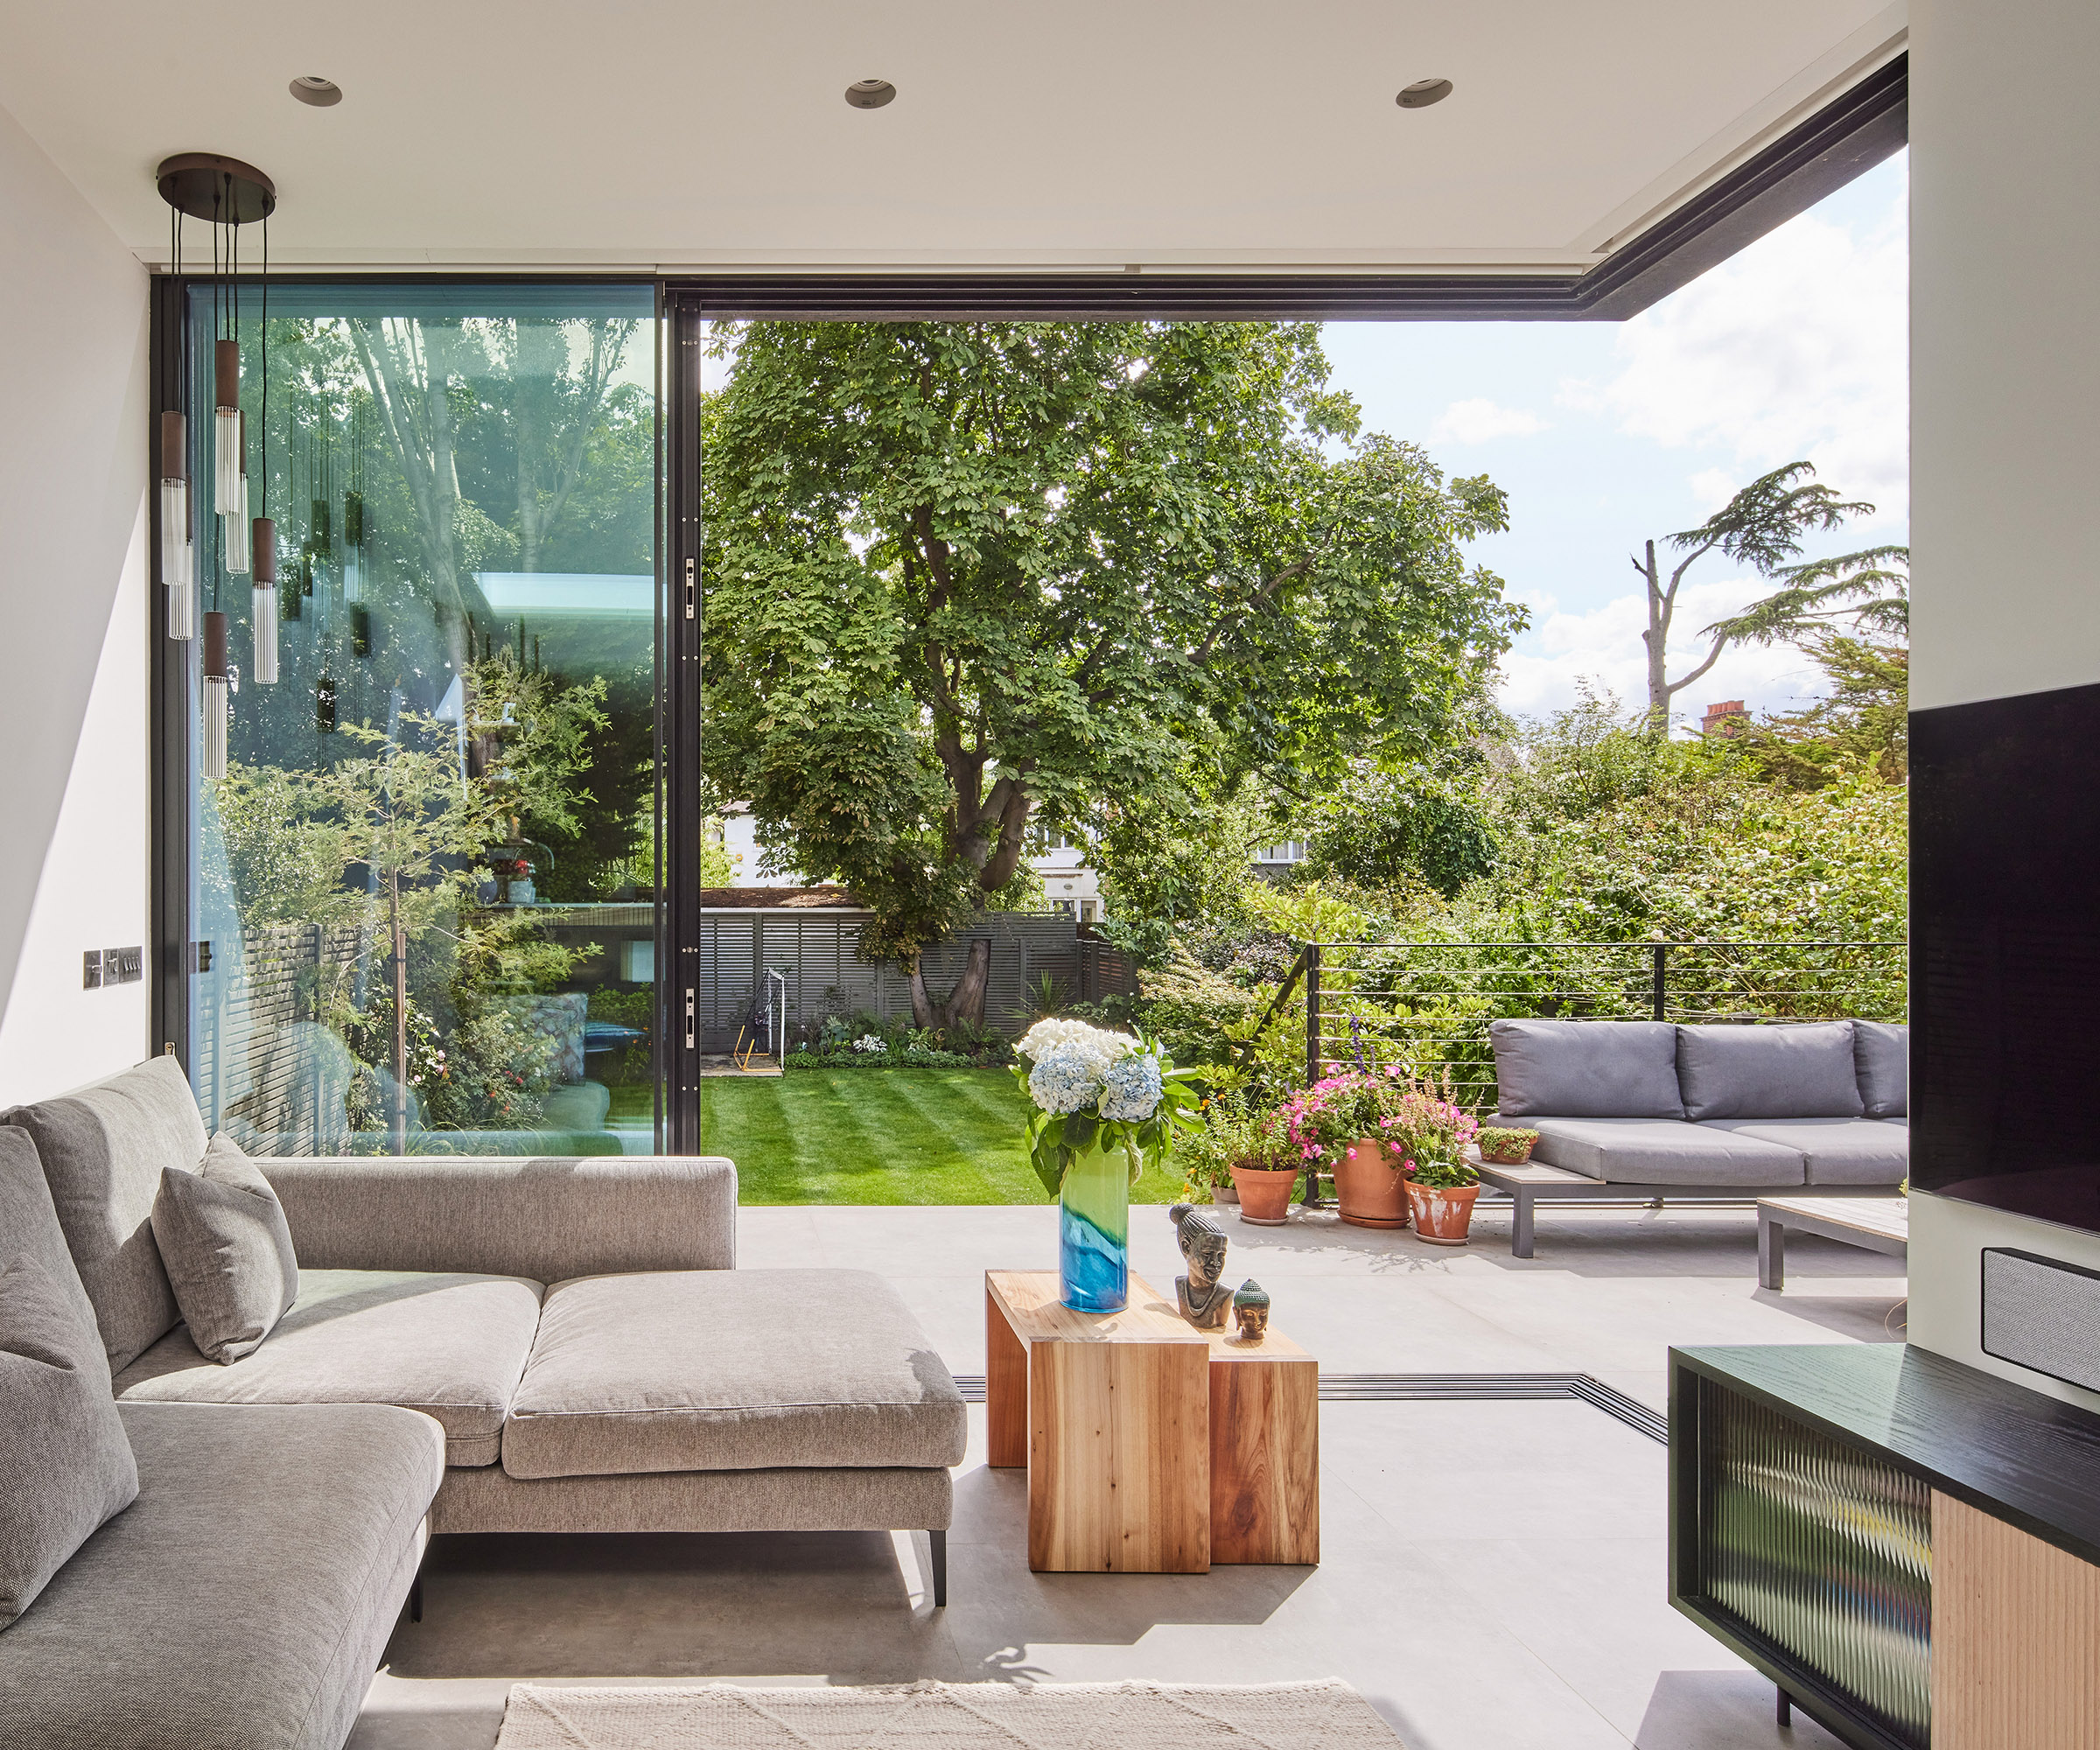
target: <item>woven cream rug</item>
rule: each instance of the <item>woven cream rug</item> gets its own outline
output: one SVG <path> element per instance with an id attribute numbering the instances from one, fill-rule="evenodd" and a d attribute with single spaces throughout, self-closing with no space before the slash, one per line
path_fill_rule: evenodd
<path id="1" fill-rule="evenodd" d="M 906 1686 L 742 1688 L 732 1685 L 606 1688 L 518 1684 L 510 1690 L 497 1750 L 1399 1750 L 1401 1740 L 1358 1693 L 1339 1679 L 1288 1684 L 1202 1687 L 1136 1682 L 1111 1684 L 948 1684 L 925 1681 Z"/>

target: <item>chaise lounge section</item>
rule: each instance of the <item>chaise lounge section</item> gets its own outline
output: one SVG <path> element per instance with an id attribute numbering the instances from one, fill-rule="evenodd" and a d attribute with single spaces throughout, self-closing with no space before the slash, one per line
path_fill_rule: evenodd
<path id="1" fill-rule="evenodd" d="M 1496 1061 L 1499 1110 L 1487 1123 L 1536 1130 L 1539 1138 L 1526 1167 L 1481 1166 L 1482 1181 L 1514 1200 L 1513 1256 L 1533 1256 L 1536 1204 L 1592 1200 L 1737 1200 L 1765 1192 L 1811 1186 L 1825 1195 L 1888 1195 L 1908 1175 L 1907 1027 L 1867 1022 L 1723 1026 L 1527 1019 L 1495 1021 L 1489 1029 Z"/>

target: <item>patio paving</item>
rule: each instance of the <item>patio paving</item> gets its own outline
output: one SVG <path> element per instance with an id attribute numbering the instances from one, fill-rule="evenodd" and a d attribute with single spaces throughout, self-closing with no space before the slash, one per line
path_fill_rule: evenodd
<path id="1" fill-rule="evenodd" d="M 488 1750 L 515 1678 L 808 1682 L 1159 1679 L 1230 1683 L 1340 1675 L 1365 1692 L 1417 1750 L 1642 1746 L 1642 1750 L 1824 1750 L 1837 1742 L 1800 1716 L 1790 1737 L 1774 1731 L 1772 1690 L 1665 1603 L 1665 1448 L 1586 1403 L 1554 1402 L 1328 1402 L 1322 1405 L 1324 1563 L 1318 1568 L 1219 1568 L 1204 1577 L 1035 1575 L 1026 1568 L 1026 1475 L 984 1467 L 984 1410 L 974 1405 L 950 1546 L 950 1607 L 928 1607 L 923 1540 L 903 1535 L 445 1539 L 431 1552 L 424 1622 L 398 1630 L 351 1744 L 357 1750 Z M 1542 1217 L 1536 1259 L 1508 1256 L 1508 1212 L 1485 1211 L 1474 1247 L 1455 1253 L 1312 1214 L 1278 1231 L 1232 1222 L 1229 1278 L 1256 1277 L 1274 1296 L 1276 1322 L 1336 1372 L 1586 1372 L 1660 1408 L 1668 1343 L 1855 1341 L 1900 1334 L 1903 1282 L 1884 1258 L 1821 1240 L 1790 1244 L 1787 1291 L 1757 1288 L 1754 1213 L 1745 1209 L 1554 1211 Z M 956 1374 L 984 1371 L 983 1270 L 1054 1264 L 1054 1210 L 1032 1208 L 765 1208 L 741 1212 L 739 1264 L 873 1269 L 896 1283 Z M 1164 1210 L 1132 1209 L 1133 1266 L 1164 1287 L 1179 1263 Z"/>

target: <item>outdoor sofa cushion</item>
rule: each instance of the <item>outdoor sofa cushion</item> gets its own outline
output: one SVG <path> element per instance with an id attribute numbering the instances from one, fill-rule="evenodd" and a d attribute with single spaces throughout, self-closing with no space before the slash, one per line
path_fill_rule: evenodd
<path id="1" fill-rule="evenodd" d="M 1864 1116 L 1873 1119 L 1908 1117 L 1908 1026 L 1854 1020 L 1853 1028 L 1856 1076 L 1864 1107 Z"/>
<path id="2" fill-rule="evenodd" d="M 1522 1124 L 1539 1132 L 1532 1159 L 1605 1181 L 1644 1185 L 1761 1188 L 1802 1186 L 1805 1181 L 1803 1157 L 1796 1148 L 1758 1138 L 1738 1136 L 1720 1128 L 1664 1119 L 1612 1119 L 1526 1116 Z"/>
<path id="3" fill-rule="evenodd" d="M 429 1418 L 374 1405 L 237 1407 L 126 1404 L 117 1407 L 139 1465 L 138 1499 L 82 1546 L 27 1613 L 0 1635 L 0 1743 L 58 1750 L 337 1750 L 349 1734 L 421 1558 L 420 1527 L 443 1474 L 442 1436 Z"/>
<path id="4" fill-rule="evenodd" d="M 1685 1116 L 1690 1120 L 1861 1116 L 1863 1109 L 1855 1072 L 1852 1024 L 1842 1022 L 1812 1024 L 1679 1026 L 1676 1030 L 1676 1062 Z"/>
<path id="5" fill-rule="evenodd" d="M 900 1297 L 874 1273 L 825 1270 L 741 1270 L 602 1276 L 554 1284 L 502 1438 L 502 1468 L 514 1478 L 793 1467 L 947 1467 L 962 1460 L 966 1423 L 962 1400 L 947 1368 Z"/>
<path id="6" fill-rule="evenodd" d="M 1489 1031 L 1496 1065 L 1499 1110 L 1504 1118 L 1530 1120 L 1533 1116 L 1680 1119 L 1685 1115 L 1678 1084 L 1676 1032 L 1668 1022 L 1494 1020 Z"/>
<path id="7" fill-rule="evenodd" d="M 191 1340 L 210 1360 L 227 1364 L 253 1352 L 296 1300 L 298 1292 L 298 1270 L 289 1227 L 278 1200 L 261 1172 L 230 1138 L 215 1137 L 196 1170 L 167 1169 L 152 1208 L 152 1230 Z"/>
<path id="8" fill-rule="evenodd" d="M 194 1170 L 205 1154 L 208 1139 L 181 1066 L 172 1057 L 158 1057 L 71 1094 L 12 1110 L 4 1120 L 28 1130 L 36 1145 L 65 1236 L 97 1320 L 109 1366 L 119 1370 L 178 1323 L 180 1313 L 150 1230 L 152 1204 L 167 1166 Z"/>
<path id="9" fill-rule="evenodd" d="M 224 1366 L 208 1361 L 182 1328 L 172 1333 L 116 1377 L 116 1396 L 128 1402 L 214 1404 L 379 1404 L 425 1411 L 444 1427 L 450 1465 L 493 1465 L 499 1456 L 501 1426 L 530 1350 L 540 1309 L 541 1284 L 522 1279 L 463 1274 L 306 1270 L 298 1301 L 254 1354 Z"/>
<path id="10" fill-rule="evenodd" d="M 1773 1119 L 1712 1121 L 1707 1127 L 1796 1150 L 1803 1158 L 1807 1185 L 1897 1185 L 1908 1175 L 1908 1126 L 1879 1120 L 1805 1117 Z"/>

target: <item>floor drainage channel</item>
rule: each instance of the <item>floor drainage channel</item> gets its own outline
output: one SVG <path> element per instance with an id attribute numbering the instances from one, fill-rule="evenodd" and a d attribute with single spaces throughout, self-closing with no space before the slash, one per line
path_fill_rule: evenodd
<path id="1" fill-rule="evenodd" d="M 1589 1404 L 1655 1441 L 1668 1443 L 1668 1424 L 1666 1417 L 1588 1375 L 1558 1373 L 1404 1374 L 1321 1374 L 1319 1396 L 1328 1402 L 1487 1401 L 1575 1399 Z M 984 1376 L 956 1376 L 956 1385 L 966 1403 L 984 1403 L 986 1395 Z"/>

